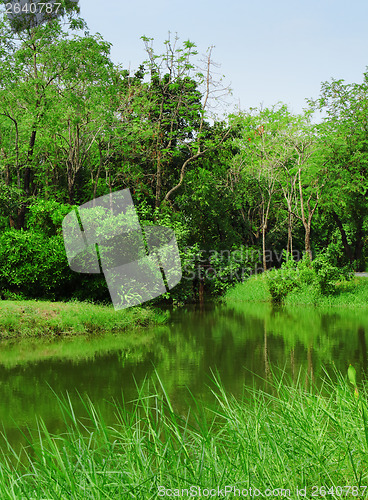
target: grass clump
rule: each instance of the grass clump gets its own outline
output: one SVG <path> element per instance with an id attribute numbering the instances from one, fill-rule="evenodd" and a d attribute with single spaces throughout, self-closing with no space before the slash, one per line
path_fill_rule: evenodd
<path id="1" fill-rule="evenodd" d="M 368 304 L 368 279 L 355 277 L 348 267 L 339 268 L 332 264 L 327 254 L 321 254 L 311 262 L 307 255 L 297 263 L 290 259 L 283 263 L 280 269 L 272 269 L 260 275 L 252 277 L 243 283 L 238 284 L 225 295 L 225 302 L 241 301 L 254 302 L 271 302 L 275 304 L 298 305 L 359 307 L 366 308 Z"/>
<path id="2" fill-rule="evenodd" d="M 237 284 L 226 292 L 224 298 L 226 302 L 238 301 L 255 302 L 269 302 L 271 299 L 271 295 L 268 288 L 264 275 L 259 274 L 252 276 L 242 283 Z"/>
<path id="3" fill-rule="evenodd" d="M 368 450 L 367 393 L 365 387 L 360 387 L 358 397 L 341 376 L 335 383 L 328 379 L 321 389 L 303 389 L 300 383 L 291 386 L 281 377 L 275 379 L 268 391 L 252 389 L 239 401 L 228 395 L 217 379 L 213 381 L 217 404 L 215 408 L 204 408 L 195 400 L 193 413 L 185 415 L 176 413 L 163 386 L 139 389 L 137 399 L 130 404 L 115 405 L 116 423 L 107 427 L 98 411 L 89 400 L 84 401 L 89 417 L 88 421 L 78 420 L 68 399 L 58 401 L 68 430 L 62 435 L 51 435 L 41 420 L 38 426 L 37 437 L 31 438 L 28 447 L 18 455 L 10 449 L 0 460 L 0 498 L 5 499 L 34 498 L 84 499 L 157 498 L 160 486 L 172 491 L 193 488 L 224 488 L 229 485 L 260 490 L 281 488 L 290 490 L 290 497 L 295 498 L 296 488 L 306 487 L 309 491 L 315 485 L 331 488 L 347 484 L 359 488 L 367 484 L 368 474 L 366 459 Z"/>
<path id="4" fill-rule="evenodd" d="M 149 308 L 137 307 L 116 311 L 112 307 L 83 302 L 71 302 L 67 303 L 40 301 L 0 301 L 0 338 L 8 338 L 67 335 L 89 334 L 110 332 L 111 333 L 124 331 L 131 328 L 153 324 L 163 324 L 167 318 L 167 313 Z"/>
<path id="5" fill-rule="evenodd" d="M 353 276 L 348 267 L 339 268 L 332 263 L 328 253 L 320 253 L 312 262 L 308 253 L 306 253 L 301 261 L 296 262 L 291 258 L 287 258 L 280 269 L 272 269 L 266 273 L 266 280 L 271 296 L 272 303 L 282 303 L 291 294 L 295 291 L 307 287 L 311 291 L 314 298 L 318 296 L 332 296 L 337 294 L 340 289 L 338 288 L 339 284 L 346 284 Z"/>

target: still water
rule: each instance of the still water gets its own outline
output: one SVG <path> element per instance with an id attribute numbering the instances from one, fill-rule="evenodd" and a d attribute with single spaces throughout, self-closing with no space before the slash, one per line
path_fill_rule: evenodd
<path id="1" fill-rule="evenodd" d="M 83 416 L 84 410 L 79 396 L 88 396 L 100 410 L 107 423 L 114 421 L 114 411 L 110 401 L 132 400 L 137 395 L 136 386 L 142 386 L 146 377 L 155 377 L 156 370 L 176 410 L 184 413 L 190 404 L 189 391 L 204 402 L 211 402 L 211 379 L 213 373 L 217 373 L 227 391 L 237 397 L 242 393 L 244 385 L 265 385 L 273 370 L 285 369 L 293 379 L 302 374 L 300 380 L 320 382 L 327 372 L 334 373 L 334 366 L 345 374 L 350 362 L 356 367 L 358 381 L 365 377 L 367 370 L 366 332 L 368 328 L 368 313 L 341 309 L 319 310 L 301 307 L 286 310 L 265 304 L 237 303 L 229 306 L 220 305 L 197 308 L 179 309 L 171 312 L 169 322 L 164 326 L 137 331 L 133 334 L 69 338 L 56 340 L 3 341 L 0 345 L 0 422 L 9 440 L 18 446 L 23 439 L 20 431 L 36 428 L 36 418 L 41 417 L 51 432 L 62 432 L 64 428 L 55 394 L 69 395 L 77 415 Z"/>

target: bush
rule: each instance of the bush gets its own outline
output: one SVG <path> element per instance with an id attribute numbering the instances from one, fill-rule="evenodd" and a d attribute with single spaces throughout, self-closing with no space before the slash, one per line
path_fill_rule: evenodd
<path id="1" fill-rule="evenodd" d="M 310 256 L 308 253 L 305 253 L 302 259 L 298 262 L 297 267 L 299 278 L 300 284 L 311 285 L 315 282 L 316 278 L 315 271 L 312 266 Z"/>
<path id="2" fill-rule="evenodd" d="M 70 205 L 59 203 L 53 200 L 41 200 L 36 200 L 30 205 L 26 220 L 28 229 L 26 231 L 10 229 L 0 234 L 0 288 L 4 297 L 12 300 L 18 296 L 22 299 L 27 298 L 69 299 L 73 297 L 82 300 L 90 299 L 100 301 L 109 300 L 109 295 L 106 283 L 103 275 L 82 275 L 74 272 L 70 269 L 67 261 L 62 233 L 62 222 L 65 216 L 74 208 Z"/>
<path id="3" fill-rule="evenodd" d="M 0 208 L 1 226 L 8 228 L 9 226 L 9 217 L 15 221 L 17 218 L 17 213 L 20 205 L 26 201 L 23 191 L 13 186 L 8 186 L 1 182 L 0 185 Z"/>
<path id="4" fill-rule="evenodd" d="M 353 275 L 347 266 L 341 268 L 334 266 L 331 262 L 329 253 L 327 251 L 320 254 L 311 262 L 309 254 L 305 253 L 302 260 L 297 263 L 290 258 L 282 264 L 281 269 L 273 269 L 267 272 L 266 279 L 272 302 L 279 303 L 283 302 L 288 294 L 294 289 L 308 286 L 313 288 L 323 295 L 331 295 L 336 293 L 338 282 L 349 280 Z"/>
<path id="5" fill-rule="evenodd" d="M 271 297 L 271 301 L 275 303 L 280 303 L 284 301 L 289 292 L 300 284 L 297 266 L 296 262 L 291 257 L 282 264 L 281 269 L 272 269 L 267 272 L 266 276 L 266 280 Z"/>
<path id="6" fill-rule="evenodd" d="M 23 294 L 29 297 L 48 297 L 52 298 L 64 296 L 67 289 L 71 287 L 76 279 L 69 267 L 65 254 L 63 239 L 61 235 L 46 238 L 42 233 L 33 233 L 26 231 L 8 230 L 0 235 L 0 286 L 6 298 L 10 292 Z"/>
<path id="7" fill-rule="evenodd" d="M 338 282 L 347 280 L 351 278 L 352 274 L 347 266 L 340 268 L 337 267 L 331 263 L 331 258 L 327 250 L 326 252 L 319 254 L 312 263 L 313 270 L 315 271 L 315 281 L 319 288 L 320 292 L 324 295 L 331 295 L 336 293 L 336 286 Z"/>
<path id="8" fill-rule="evenodd" d="M 29 208 L 29 213 L 27 219 L 27 227 L 33 231 L 40 232 L 47 236 L 53 236 L 61 233 L 62 223 L 65 216 L 71 211 L 73 206 L 59 203 L 53 200 L 46 200 L 40 199 L 34 201 Z"/>

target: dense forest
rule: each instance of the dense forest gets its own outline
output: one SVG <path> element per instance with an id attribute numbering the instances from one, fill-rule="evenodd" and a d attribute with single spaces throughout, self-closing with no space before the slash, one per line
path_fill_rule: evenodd
<path id="1" fill-rule="evenodd" d="M 211 48 L 202 61 L 194 43 L 170 36 L 158 53 L 151 38 L 141 37 L 148 56 L 134 72 L 110 60 L 110 44 L 99 35 L 90 34 L 83 20 L 71 13 L 67 25 L 58 20 L 14 34 L 5 15 L 0 25 L 0 287 L 3 298 L 39 298 L 104 300 L 110 297 L 102 276 L 79 275 L 69 269 L 64 248 L 61 226 L 63 218 L 72 208 L 100 196 L 129 187 L 142 224 L 158 223 L 174 229 L 180 249 L 184 279 L 163 299 L 179 302 L 194 301 L 202 291 L 216 296 L 253 273 L 279 266 L 289 254 L 297 260 L 305 253 L 315 256 L 324 252 L 335 266 L 348 266 L 357 271 L 365 271 L 368 247 L 366 233 L 368 218 L 368 73 L 363 73 L 363 83 L 346 84 L 342 79 L 322 83 L 319 97 L 308 101 L 304 113 L 295 115 L 284 104 L 227 112 L 218 107 L 227 91 L 217 79 Z"/>

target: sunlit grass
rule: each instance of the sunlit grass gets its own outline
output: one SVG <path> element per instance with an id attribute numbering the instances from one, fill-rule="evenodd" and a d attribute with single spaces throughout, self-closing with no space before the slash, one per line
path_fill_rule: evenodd
<path id="1" fill-rule="evenodd" d="M 284 304 L 300 304 L 317 305 L 322 307 L 327 306 L 334 306 L 358 308 L 368 308 L 368 279 L 363 277 L 357 277 L 350 281 L 339 283 L 336 288 L 336 293 L 331 295 L 323 295 L 319 293 L 311 286 L 304 286 L 300 289 L 293 290 L 287 297 Z"/>
<path id="2" fill-rule="evenodd" d="M 307 305 L 323 307 L 330 306 L 337 306 L 351 308 L 368 308 L 368 278 L 361 277 L 357 277 L 352 280 L 339 283 L 336 288 L 336 294 L 324 295 L 313 285 L 306 284 L 294 289 L 289 293 L 284 301 L 285 305 Z M 255 302 L 271 302 L 271 297 L 267 287 L 266 281 L 264 275 L 259 275 L 250 278 L 244 282 L 236 285 L 227 292 L 224 298 L 226 302 L 230 303 L 234 301 Z"/>
<path id="3" fill-rule="evenodd" d="M 39 301 L 0 301 L 0 334 L 2 338 L 54 335 L 71 335 L 106 332 L 120 332 L 136 326 L 144 326 L 163 323 L 167 318 L 167 313 L 149 308 L 136 307 L 119 311 L 115 311 L 112 306 L 97 305 L 85 302 L 71 302 L 67 303 Z"/>
<path id="4" fill-rule="evenodd" d="M 263 275 L 256 275 L 251 277 L 242 283 L 237 284 L 226 292 L 225 299 L 227 301 L 235 301 L 260 302 L 267 302 L 271 300 L 271 296 L 268 289 L 266 281 Z"/>
<path id="5" fill-rule="evenodd" d="M 0 461 L 0 498 L 5 499 L 34 498 L 89 499 L 156 498 L 159 486 L 172 489 L 196 487 L 207 488 L 223 488 L 229 484 L 244 488 L 288 488 L 295 493 L 296 488 L 318 486 L 336 487 L 342 485 L 361 487 L 367 484 L 368 474 L 366 460 L 368 449 L 367 394 L 364 387 L 359 387 L 359 397 L 354 396 L 354 391 L 340 375 L 335 382 L 328 378 L 320 389 L 303 389 L 299 380 L 294 386 L 279 376 L 270 381 L 267 392 L 257 389 L 245 391 L 243 399 L 237 400 L 230 396 L 216 378 L 212 382 L 212 388 L 217 400 L 216 408 L 203 408 L 199 401 L 194 401 L 191 412 L 183 415 L 176 413 L 162 384 L 147 386 L 138 389 L 136 400 L 128 404 L 115 405 L 115 424 L 107 426 L 98 411 L 88 399 L 83 400 L 90 419 L 81 421 L 75 415 L 70 400 L 58 400 L 67 430 L 63 435 L 51 435 L 41 420 L 38 425 L 38 432 L 33 435 L 27 448 L 18 454 L 9 447 Z"/>

